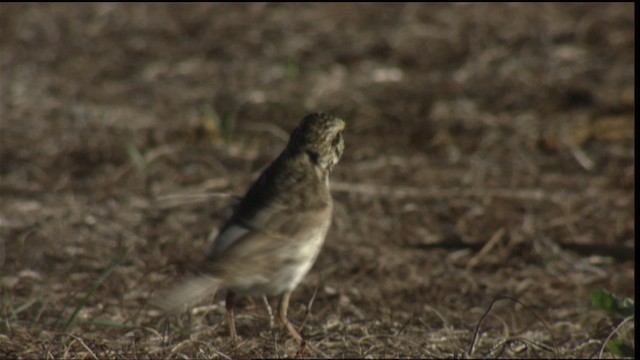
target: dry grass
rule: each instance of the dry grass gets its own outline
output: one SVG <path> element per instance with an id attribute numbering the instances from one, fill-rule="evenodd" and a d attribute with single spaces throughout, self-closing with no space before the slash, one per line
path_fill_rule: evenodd
<path id="1" fill-rule="evenodd" d="M 465 357 L 613 357 L 602 345 L 609 336 L 634 344 L 634 323 L 590 307 L 589 292 L 603 288 L 621 296 L 635 296 L 634 159 L 634 4 L 375 4 L 121 5 L 117 4 L 0 5 L 0 357 L 12 358 Z M 238 312 L 239 347 L 229 344 L 221 295 L 176 319 L 165 319 L 146 303 L 152 294 L 186 273 L 207 246 L 207 237 L 224 219 L 233 200 L 284 145 L 289 131 L 305 113 L 318 110 L 334 112 L 347 120 L 346 153 L 334 176 L 335 217 L 326 245 L 314 268 L 292 297 L 290 318 L 309 342 L 303 350 L 280 329 L 271 330 L 261 299 L 243 299 Z"/>

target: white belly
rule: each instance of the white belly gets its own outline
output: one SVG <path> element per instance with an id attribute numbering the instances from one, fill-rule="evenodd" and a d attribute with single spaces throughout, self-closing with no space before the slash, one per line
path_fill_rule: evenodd
<path id="1" fill-rule="evenodd" d="M 288 259 L 282 263 L 272 267 L 271 271 L 258 275 L 245 278 L 240 282 L 236 282 L 236 286 L 229 289 L 241 295 L 254 296 L 268 295 L 273 296 L 292 291 L 297 286 L 312 267 L 317 257 L 324 242 L 329 225 L 327 224 L 311 238 L 305 241 L 298 242 L 298 246 L 282 250 L 288 253 L 278 255 Z M 276 265 L 277 261 L 275 258 L 272 263 Z"/>
<path id="2" fill-rule="evenodd" d="M 307 259 L 301 262 L 292 272 L 288 280 L 288 287 L 284 290 L 291 291 L 298 285 L 314 264 L 322 246 L 326 235 L 326 230 L 325 230 L 315 236 L 303 246 L 302 246 L 300 251 L 306 255 L 302 256 Z"/>

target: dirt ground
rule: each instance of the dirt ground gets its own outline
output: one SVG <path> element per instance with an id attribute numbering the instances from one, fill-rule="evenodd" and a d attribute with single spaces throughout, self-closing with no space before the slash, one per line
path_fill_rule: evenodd
<path id="1" fill-rule="evenodd" d="M 635 297 L 634 163 L 634 4 L 256 4 L 108 4 L 0 5 L 0 357 L 10 358 L 447 357 L 613 357 L 602 345 L 608 336 L 634 344 L 634 324 L 590 306 L 590 292 L 602 288 L 620 296 Z M 177 318 L 165 318 L 146 301 L 187 272 L 208 247 L 208 237 L 227 216 L 233 202 L 227 195 L 241 195 L 262 168 L 282 150 L 292 129 L 305 114 L 315 111 L 331 112 L 347 120 L 345 155 L 332 176 L 332 190 L 336 204 L 333 224 L 317 262 L 292 297 L 289 317 L 309 343 L 303 350 L 279 326 L 272 330 L 261 299 L 243 299 L 238 312 L 239 346 L 231 345 L 224 319 L 223 293 Z"/>

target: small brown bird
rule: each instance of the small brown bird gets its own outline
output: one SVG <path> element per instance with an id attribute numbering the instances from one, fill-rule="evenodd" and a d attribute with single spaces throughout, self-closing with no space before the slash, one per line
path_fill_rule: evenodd
<path id="1" fill-rule="evenodd" d="M 226 305 L 230 336 L 236 341 L 234 301 L 236 295 L 259 296 L 281 296 L 278 307 L 278 318 L 297 341 L 301 343 L 303 339 L 286 317 L 290 295 L 315 262 L 330 225 L 332 213 L 332 200 L 329 189 L 329 176 L 344 151 L 342 132 L 345 126 L 344 121 L 332 115 L 321 113 L 314 113 L 303 118 L 299 125 L 293 132 L 285 149 L 265 170 L 250 188 L 230 218 L 225 222 L 214 241 L 208 255 L 201 265 L 202 274 L 186 280 L 158 298 L 154 304 L 169 312 L 177 313 L 215 293 L 220 288 L 227 288 Z"/>

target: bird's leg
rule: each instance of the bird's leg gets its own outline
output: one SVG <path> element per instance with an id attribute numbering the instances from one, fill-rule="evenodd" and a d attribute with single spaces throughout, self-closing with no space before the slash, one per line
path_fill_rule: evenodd
<path id="1" fill-rule="evenodd" d="M 287 313 L 290 296 L 291 292 L 286 292 L 281 296 L 278 308 L 278 313 L 280 321 L 284 324 L 289 332 L 298 343 L 304 344 L 304 341 L 299 333 L 292 324 L 288 321 L 287 317 Z"/>
<path id="2" fill-rule="evenodd" d="M 231 291 L 227 291 L 226 299 L 225 300 L 227 320 L 229 328 L 229 332 L 233 343 L 237 343 L 237 337 L 235 325 L 235 315 L 234 308 L 235 294 Z"/>
<path id="3" fill-rule="evenodd" d="M 274 346 L 277 354 L 278 351 L 277 336 L 276 332 L 274 328 L 274 318 L 273 314 L 267 295 L 263 295 L 262 298 L 264 304 L 267 310 L 269 318 L 269 325 L 271 334 L 273 338 Z"/>
<path id="4" fill-rule="evenodd" d="M 266 295 L 263 295 L 262 298 L 264 304 L 267 310 L 269 317 L 269 326 L 272 331 L 273 329 L 274 323 L 274 319 L 272 310 L 267 297 Z"/>
<path id="5" fill-rule="evenodd" d="M 169 343 L 169 339 L 171 331 L 171 322 L 166 318 L 162 321 L 161 330 L 162 338 L 162 342 L 163 346 L 165 346 Z"/>

